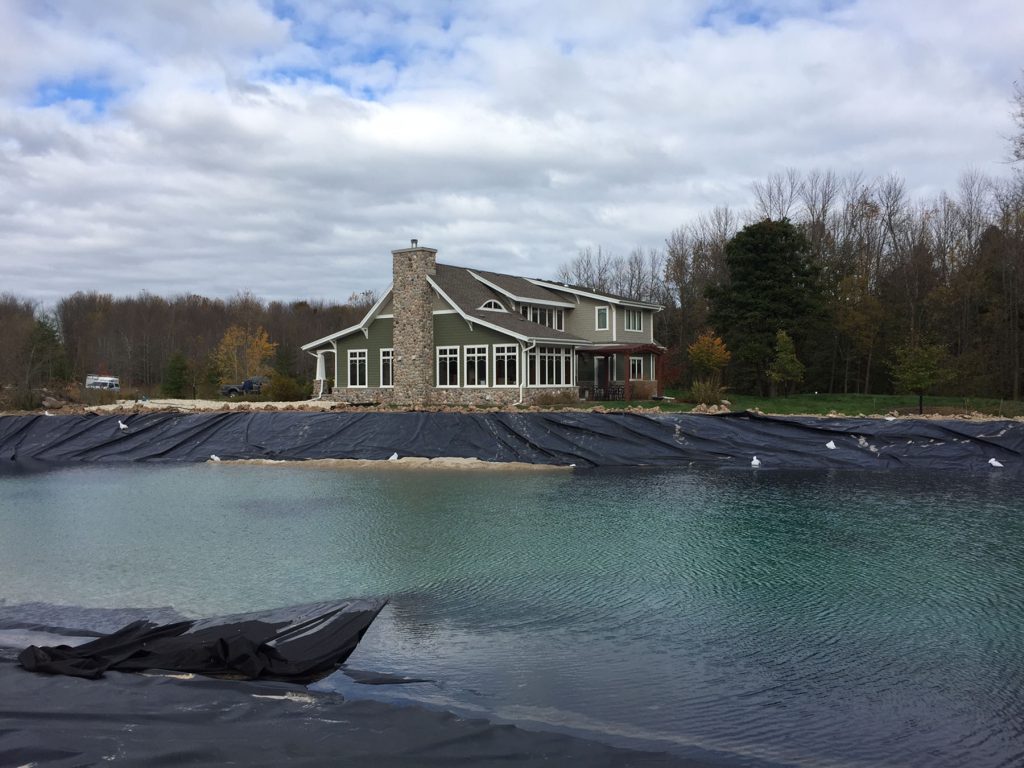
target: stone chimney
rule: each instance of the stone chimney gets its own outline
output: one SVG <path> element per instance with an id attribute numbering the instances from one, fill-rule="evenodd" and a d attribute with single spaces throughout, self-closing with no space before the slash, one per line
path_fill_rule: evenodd
<path id="1" fill-rule="evenodd" d="M 410 247 L 393 251 L 393 309 L 394 401 L 401 404 L 424 405 L 429 403 L 434 382 L 433 291 L 426 279 L 436 273 L 436 250 L 419 246 L 414 238 Z"/>

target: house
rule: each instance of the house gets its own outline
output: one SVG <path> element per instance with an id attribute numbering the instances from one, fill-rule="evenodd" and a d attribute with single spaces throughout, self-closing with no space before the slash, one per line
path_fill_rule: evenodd
<path id="1" fill-rule="evenodd" d="M 664 350 L 653 338 L 653 316 L 660 306 L 574 286 L 436 263 L 436 249 L 422 247 L 413 239 L 411 247 L 393 251 L 393 283 L 358 324 L 305 344 L 302 349 L 318 357 L 316 394 L 327 396 L 331 379 L 330 398 L 355 403 L 381 403 L 412 406 L 437 405 L 500 405 L 582 399 L 628 399 L 652 396 L 659 391 L 660 360 Z"/>

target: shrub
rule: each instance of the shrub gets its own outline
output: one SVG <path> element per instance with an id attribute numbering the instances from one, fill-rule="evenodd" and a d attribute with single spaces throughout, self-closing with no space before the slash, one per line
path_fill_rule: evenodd
<path id="1" fill-rule="evenodd" d="M 574 392 L 567 390 L 556 390 L 535 395 L 528 400 L 527 405 L 542 406 L 550 406 L 574 404 L 578 402 L 579 398 Z"/>
<path id="2" fill-rule="evenodd" d="M 289 376 L 278 373 L 271 375 L 270 381 L 261 389 L 260 400 L 281 401 L 297 401 L 310 399 L 311 390 L 309 385 Z"/>
<path id="3" fill-rule="evenodd" d="M 706 405 L 717 405 L 722 401 L 725 391 L 715 377 L 711 376 L 695 380 L 692 385 L 691 394 L 693 400 L 698 403 Z"/>

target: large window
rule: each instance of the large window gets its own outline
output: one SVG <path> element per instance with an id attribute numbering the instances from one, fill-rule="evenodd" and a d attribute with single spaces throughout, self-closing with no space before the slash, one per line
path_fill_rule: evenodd
<path id="1" fill-rule="evenodd" d="M 641 310 L 637 309 L 625 309 L 625 330 L 639 332 L 643 330 L 643 315 Z"/>
<path id="2" fill-rule="evenodd" d="M 528 305 L 524 305 L 521 309 L 521 314 L 530 321 L 548 327 L 558 330 L 564 330 L 564 310 L 557 308 L 544 307 Z"/>
<path id="3" fill-rule="evenodd" d="M 437 347 L 437 387 L 459 387 L 459 347 L 454 346 L 450 347 Z"/>
<path id="4" fill-rule="evenodd" d="M 605 306 L 595 307 L 595 328 L 599 331 L 605 331 L 609 329 L 609 307 Z"/>
<path id="5" fill-rule="evenodd" d="M 518 386 L 518 345 L 494 345 L 494 386 Z"/>
<path id="6" fill-rule="evenodd" d="M 630 356 L 630 380 L 643 380 L 643 360 L 642 356 Z"/>
<path id="7" fill-rule="evenodd" d="M 465 387 L 487 387 L 487 382 L 488 346 L 465 346 L 464 350 L 465 364 Z"/>
<path id="8" fill-rule="evenodd" d="M 557 347 L 546 347 L 540 346 L 531 351 L 529 356 L 528 383 L 532 386 L 571 386 L 573 382 L 572 367 L 573 352 L 571 348 Z"/>
<path id="9" fill-rule="evenodd" d="M 348 387 L 367 387 L 367 350 L 349 350 L 348 355 Z"/>
<path id="10" fill-rule="evenodd" d="M 385 388 L 392 387 L 394 383 L 394 371 L 393 367 L 394 359 L 393 348 L 385 348 L 380 350 L 380 387 Z"/>

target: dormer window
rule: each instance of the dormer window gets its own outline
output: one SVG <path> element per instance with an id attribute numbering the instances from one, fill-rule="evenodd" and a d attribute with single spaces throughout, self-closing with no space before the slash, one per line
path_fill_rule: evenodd
<path id="1" fill-rule="evenodd" d="M 525 305 L 521 307 L 521 314 L 529 321 L 561 331 L 564 330 L 564 311 L 559 308 L 544 307 Z"/>
<path id="2" fill-rule="evenodd" d="M 498 301 L 494 300 L 488 300 L 478 309 L 485 310 L 494 311 L 505 312 L 506 310 Z"/>

